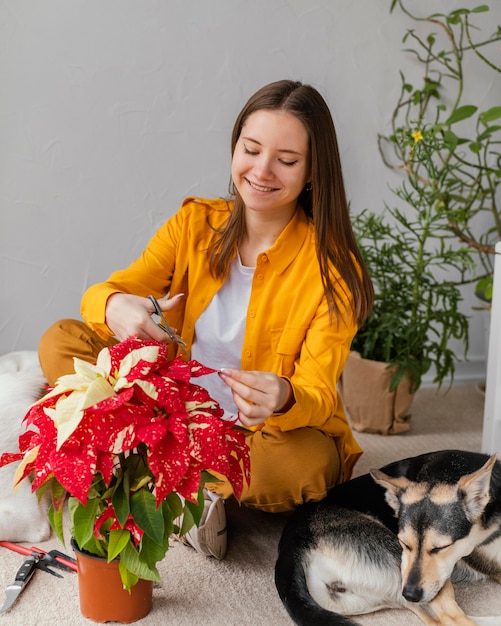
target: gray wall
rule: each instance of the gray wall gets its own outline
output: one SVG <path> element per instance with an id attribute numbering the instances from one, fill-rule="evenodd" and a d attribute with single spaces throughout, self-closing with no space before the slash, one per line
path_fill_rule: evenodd
<path id="1" fill-rule="evenodd" d="M 282 78 L 298 78 L 317 87 L 328 101 L 337 126 L 347 186 L 353 210 L 380 210 L 385 200 L 393 201 L 387 185 L 392 181 L 377 152 L 376 135 L 388 129 L 389 116 L 399 90 L 398 68 L 413 72 L 412 61 L 402 53 L 402 36 L 410 23 L 401 12 L 389 15 L 390 0 L 43 0 L 4 0 L 0 5 L 0 223 L 0 354 L 19 349 L 36 349 L 42 331 L 58 318 L 79 316 L 80 295 L 92 283 L 103 280 L 112 271 L 126 265 L 139 254 L 156 227 L 174 213 L 186 195 L 212 197 L 226 194 L 229 180 L 229 135 L 235 116 L 249 95 L 265 83 Z M 485 317 L 477 314 L 472 324 L 471 362 L 458 370 L 459 379 L 481 378 L 485 370 Z M 411 0 L 412 7 L 422 12 L 478 3 L 447 0 Z M 493 100 L 492 87 L 479 80 L 479 89 Z"/>

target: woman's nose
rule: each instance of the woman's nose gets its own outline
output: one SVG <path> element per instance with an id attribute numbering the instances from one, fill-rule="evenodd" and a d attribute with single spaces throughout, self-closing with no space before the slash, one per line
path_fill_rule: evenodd
<path id="1" fill-rule="evenodd" d="M 261 178 L 268 178 L 272 177 L 273 173 L 271 159 L 264 155 L 260 155 L 260 156 L 257 160 L 254 165 L 257 175 Z"/>

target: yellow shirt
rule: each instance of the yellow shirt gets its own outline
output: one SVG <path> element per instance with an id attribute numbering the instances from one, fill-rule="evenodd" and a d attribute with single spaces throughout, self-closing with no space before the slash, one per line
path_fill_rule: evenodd
<path id="1" fill-rule="evenodd" d="M 361 452 L 348 424 L 337 387 L 357 326 L 351 313 L 330 320 L 316 253 L 314 226 L 299 209 L 271 248 L 259 255 L 256 263 L 248 309 L 241 359 L 241 369 L 273 372 L 290 380 L 296 401 L 292 408 L 284 414 L 274 414 L 268 418 L 267 425 L 284 431 L 305 427 L 314 427 L 338 439 L 345 456 L 345 479 L 349 478 L 353 467 Z M 151 294 L 158 298 L 179 293 L 186 294 L 178 306 L 165 314 L 170 324 L 178 329 L 190 350 L 194 335 L 195 322 L 223 283 L 209 272 L 206 251 L 213 235 L 213 228 L 220 228 L 227 220 L 231 205 L 224 200 L 187 198 L 178 212 L 158 229 L 141 256 L 126 269 L 114 272 L 106 282 L 94 285 L 85 292 L 81 305 L 81 313 L 87 324 L 103 338 L 112 337 L 112 332 L 105 323 L 106 300 L 117 291 L 146 297 Z"/>

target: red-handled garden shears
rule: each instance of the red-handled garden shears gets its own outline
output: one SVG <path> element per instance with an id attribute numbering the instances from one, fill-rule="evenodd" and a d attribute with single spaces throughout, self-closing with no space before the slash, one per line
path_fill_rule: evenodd
<path id="1" fill-rule="evenodd" d="M 27 556 L 16 574 L 14 581 L 5 590 L 6 598 L 4 604 L 0 609 L 0 614 L 7 612 L 13 605 L 32 577 L 36 569 L 40 569 L 53 575 L 59 577 L 63 576 L 50 568 L 55 567 L 68 571 L 77 571 L 76 559 L 54 549 L 48 552 L 33 546 L 29 548 L 18 544 L 6 541 L 0 541 L 1 546 Z"/>

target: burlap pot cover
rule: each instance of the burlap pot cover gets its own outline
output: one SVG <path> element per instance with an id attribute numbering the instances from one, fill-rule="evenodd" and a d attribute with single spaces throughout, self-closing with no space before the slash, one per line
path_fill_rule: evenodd
<path id="1" fill-rule="evenodd" d="M 402 433 L 410 429 L 409 421 L 411 416 L 409 410 L 414 396 L 410 391 L 410 380 L 405 376 L 394 392 L 389 391 L 390 381 L 392 374 L 386 363 L 362 358 L 359 352 L 351 351 L 340 380 L 339 389 L 351 424 L 354 429 L 361 432 L 376 433 L 385 435 Z"/>

